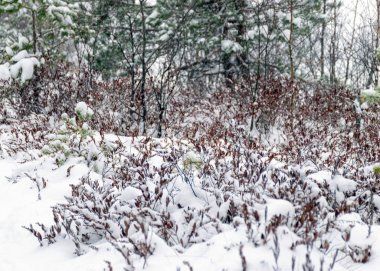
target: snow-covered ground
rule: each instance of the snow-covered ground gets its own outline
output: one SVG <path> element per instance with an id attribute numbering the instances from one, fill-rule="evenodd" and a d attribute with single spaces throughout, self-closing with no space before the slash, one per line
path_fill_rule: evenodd
<path id="1" fill-rule="evenodd" d="M 13 159 L 5 159 L 0 161 L 0 263 L 0 270 L 8 271 L 21 271 L 28 270 L 32 271 L 55 270 L 104 270 L 106 266 L 105 260 L 112 261 L 114 270 L 122 270 L 124 260 L 105 240 L 96 244 L 98 251 L 92 250 L 80 257 L 73 254 L 74 245 L 68 240 L 61 240 L 54 244 L 44 247 L 40 247 L 36 239 L 26 230 L 21 227 L 38 222 L 45 223 L 52 222 L 51 207 L 56 203 L 62 201 L 65 194 L 69 194 L 70 190 L 69 184 L 86 174 L 87 168 L 78 164 L 72 170 L 70 178 L 66 177 L 68 165 L 56 170 L 48 163 L 43 162 L 22 164 Z M 273 254 L 271 249 L 263 247 L 256 247 L 252 244 L 247 244 L 247 239 L 242 231 L 229 230 L 213 237 L 207 242 L 195 245 L 181 254 L 167 247 L 162 240 L 156 239 L 157 244 L 154 255 L 150 257 L 145 267 L 146 270 L 189 270 L 185 263 L 190 264 L 194 270 L 242 270 L 242 264 L 239 249 L 241 244 L 246 244 L 242 251 L 247 261 L 247 270 L 272 270 Z M 290 249 L 291 243 L 298 238 L 285 229 L 279 237 L 281 241 L 281 250 L 284 255 L 280 255 L 279 265 L 282 270 L 291 270 L 290 259 L 294 253 L 305 254 L 304 248 L 291 253 Z M 23 171 L 32 172 L 40 176 L 45 176 L 48 181 L 47 187 L 41 191 L 41 200 L 38 199 L 38 189 L 32 181 L 23 175 Z M 268 211 L 270 215 L 287 211 L 286 202 L 274 201 L 269 205 L 274 207 Z M 315 252 L 313 256 L 319 261 L 318 257 L 323 257 Z M 301 264 L 297 264 L 297 270 L 301 270 Z M 19 179 L 14 183 L 12 179 Z M 344 270 L 339 267 L 335 270 Z"/>
<path id="2" fill-rule="evenodd" d="M 367 239 L 369 227 L 361 221 L 360 215 L 354 212 L 341 214 L 334 221 L 335 229 L 323 236 L 330 247 L 323 252 L 317 247 L 309 247 L 303 244 L 299 236 L 291 230 L 290 222 L 281 222 L 274 235 L 267 232 L 271 220 L 281 216 L 290 220 L 294 218 L 297 207 L 288 200 L 264 196 L 262 201 L 251 207 L 257 209 L 258 217 L 250 232 L 244 225 L 249 225 L 240 217 L 234 217 L 233 222 L 218 224 L 219 229 L 216 233 L 204 232 L 206 236 L 212 234 L 203 241 L 197 239 L 190 245 L 181 247 L 169 245 L 152 228 L 148 228 L 147 239 L 154 246 L 153 254 L 146 259 L 133 255 L 135 270 L 213 270 L 217 271 L 224 270 L 232 271 L 249 270 L 331 270 L 334 255 L 338 248 L 355 250 L 355 245 L 362 249 L 369 245 L 372 247 L 369 261 L 365 263 L 354 263 L 350 257 L 339 252 L 332 270 L 356 270 L 364 271 L 377 270 L 380 265 L 380 226 L 371 227 L 371 235 Z M 105 237 L 96 241 L 80 256 L 74 255 L 75 247 L 70 238 L 57 238 L 56 242 L 41 247 L 37 239 L 25 227 L 39 223 L 50 225 L 54 224 L 51 207 L 66 201 L 65 196 L 71 196 L 71 184 L 79 184 L 82 177 L 90 175 L 94 178 L 101 178 L 83 157 L 70 157 L 58 167 L 55 159 L 48 155 L 43 155 L 38 151 L 31 151 L 29 155 L 21 153 L 17 155 L 3 155 L 0 161 L 0 271 L 39 271 L 60 270 L 64 271 L 97 270 L 123 270 L 127 266 L 126 260 Z M 203 207 L 211 208 L 209 213 L 212 217 L 215 204 L 208 202 L 214 200 L 213 194 L 202 190 L 204 186 L 195 180 L 192 187 L 199 197 L 194 197 L 188 185 L 180 181 L 173 181 L 172 191 L 176 191 L 173 197 L 182 207 L 175 209 L 175 205 L 167 209 L 177 221 L 181 221 L 182 210 L 187 208 L 201 211 Z M 338 175 L 334 177 L 328 170 L 310 173 L 305 180 L 314 190 L 310 193 L 318 193 L 318 186 L 327 182 L 337 201 L 345 201 L 346 193 L 350 193 L 357 188 L 357 182 Z M 231 207 L 229 200 L 218 206 L 217 216 L 222 221 Z M 133 187 L 123 196 L 126 201 L 134 200 L 142 193 Z M 153 166 L 158 168 L 162 165 L 162 158 L 155 156 L 148 159 Z M 132 139 L 124 138 L 122 143 L 129 152 L 137 152 L 131 145 Z M 351 229 L 349 240 L 345 243 L 341 240 L 347 229 Z M 197 155 L 189 151 L 190 162 L 196 166 Z M 321 196 L 318 200 L 320 205 L 327 204 Z M 283 167 L 283 163 L 273 163 L 273 167 Z M 140 144 L 144 139 L 136 140 L 135 145 Z M 207 230 L 200 225 L 199 231 Z M 231 226 L 236 223 L 242 226 Z M 307 254 L 311 257 L 308 263 Z M 0 139 L 8 136 L 3 134 Z M 146 185 L 154 186 L 153 182 Z M 196 222 L 195 217 L 190 223 Z M 108 136 L 113 141 L 114 136 Z"/>
<path id="3" fill-rule="evenodd" d="M 60 171 L 50 172 L 50 175 L 55 177 L 50 179 L 48 186 L 41 194 L 41 200 L 38 200 L 38 196 L 37 189 L 32 181 L 23 177 L 19 182 L 15 183 L 10 182 L 8 178 L 20 174 L 22 177 L 23 166 L 12 159 L 0 160 L 0 262 L 0 270 L 9 271 L 28 270 L 32 271 L 53 270 L 101 270 L 105 266 L 104 259 L 108 257 L 116 257 L 109 254 L 106 249 L 102 252 L 97 253 L 91 252 L 81 257 L 76 257 L 73 253 L 73 246 L 70 241 L 63 240 L 60 242 L 47 247 L 40 247 L 36 239 L 26 230 L 21 227 L 28 226 L 30 223 L 51 221 L 51 206 L 57 202 L 63 200 L 63 196 L 69 192 L 69 181 Z M 44 174 L 48 175 L 49 170 L 40 164 L 35 164 L 32 171 L 37 168 L 37 174 Z"/>

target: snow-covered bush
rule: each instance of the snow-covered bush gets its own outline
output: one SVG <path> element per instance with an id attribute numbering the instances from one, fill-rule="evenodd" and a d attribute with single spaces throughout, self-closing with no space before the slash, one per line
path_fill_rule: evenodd
<path id="1" fill-rule="evenodd" d="M 192 151 L 190 151 L 185 154 L 182 164 L 183 164 L 183 168 L 186 170 L 199 169 L 197 170 L 201 169 L 203 163 L 201 158 L 196 154 Z"/>
<path id="2" fill-rule="evenodd" d="M 60 167 L 71 156 L 83 156 L 88 162 L 99 160 L 100 152 L 92 141 L 93 132 L 89 126 L 88 122 L 93 118 L 93 110 L 83 102 L 79 102 L 75 108 L 76 117 L 69 117 L 66 113 L 62 114 L 61 119 L 60 127 L 55 133 L 48 135 L 49 143 L 42 148 L 42 153 L 46 155 L 51 155 L 55 157 L 56 163 Z"/>
<path id="3" fill-rule="evenodd" d="M 369 104 L 380 104 L 380 89 L 378 86 L 376 89 L 372 89 L 362 90 L 361 93 L 361 98 L 363 102 L 367 102 Z"/>
<path id="4" fill-rule="evenodd" d="M 22 83 L 24 83 L 28 80 L 32 79 L 34 75 L 34 71 L 36 66 L 40 66 L 40 62 L 37 58 L 32 55 L 31 55 L 25 50 L 23 50 L 18 53 L 12 57 L 11 61 L 15 62 L 10 67 L 10 72 L 12 76 L 13 79 L 18 80 Z"/>
<path id="5" fill-rule="evenodd" d="M 72 193 L 65 203 L 56 205 L 53 209 L 55 224 L 51 226 L 43 226 L 37 231 L 33 225 L 28 228 L 43 244 L 54 242 L 65 236 L 74 242 L 77 254 L 84 253 L 100 240 L 106 239 L 123 254 L 131 265 L 141 257 L 147 259 L 157 244 L 154 240 L 164 240 L 165 244 L 180 253 L 195 244 L 207 241 L 214 236 L 228 230 L 242 231 L 255 246 L 271 246 L 276 235 L 284 228 L 297 234 L 298 241 L 293 243 L 294 247 L 314 245 L 318 247 L 334 229 L 333 219 L 335 215 L 333 210 L 329 209 L 332 203 L 327 196 L 336 186 L 318 188 L 319 182 L 311 178 L 306 181 L 301 178 L 303 170 L 272 164 L 264 153 L 246 149 L 238 151 L 232 144 L 226 144 L 222 147 L 214 149 L 208 147 L 198 151 L 192 150 L 194 156 L 201 157 L 203 162 L 193 169 L 181 170 L 183 160 L 186 156 L 187 150 L 183 149 L 183 144 L 172 139 L 170 147 L 164 142 L 146 139 L 138 141 L 131 146 L 138 152 L 133 154 L 121 149 L 113 155 L 111 170 L 106 178 L 84 177 L 79 184 L 72 186 Z M 145 238 L 148 232 L 151 237 Z"/>
<path id="6" fill-rule="evenodd" d="M 41 63 L 35 55 L 27 53 L 31 46 L 29 40 L 23 36 L 19 34 L 17 41 L 9 41 L 7 46 L 2 50 L 4 51 L 3 55 L 0 55 L 0 79 L 3 83 L 1 84 L 7 83 L 8 87 L 13 81 L 23 84 L 27 81 L 32 79 L 35 73 L 35 68 L 40 66 Z"/>
<path id="7" fill-rule="evenodd" d="M 37 58 L 32 55 L 30 55 L 27 51 L 23 50 L 11 58 L 12 63 L 11 64 L 7 62 L 4 64 L 0 65 L 0 79 L 3 83 L 9 85 L 13 79 L 22 84 L 29 80 L 33 79 L 35 67 L 40 66 L 40 62 Z"/>
<path id="8" fill-rule="evenodd" d="M 209 207 L 200 204 L 205 200 L 194 198 L 190 200 L 190 196 L 194 194 L 189 184 L 184 181 L 178 172 L 179 158 L 177 151 L 161 150 L 159 155 L 164 162 L 160 165 L 154 165 L 148 162 L 157 156 L 156 149 L 146 149 L 146 145 L 151 142 L 145 142 L 136 146 L 141 152 L 138 156 L 124 152 L 120 156 L 114 157 L 112 169 L 114 173 L 110 179 L 103 179 L 93 180 L 88 177 L 82 179 L 80 184 L 72 187 L 72 196 L 67 198 L 67 203 L 56 205 L 53 210 L 56 224 L 48 228 L 44 226 L 39 233 L 31 226 L 30 231 L 40 240 L 41 244 L 52 243 L 59 235 L 66 234 L 75 244 L 77 253 L 81 254 L 92 244 L 101 239 L 106 239 L 124 251 L 126 255 L 132 254 L 147 258 L 153 251 L 155 245 L 140 237 L 147 235 L 148 231 L 166 241 L 168 245 L 176 247 L 179 251 L 196 243 L 206 240 L 218 232 L 218 223 L 206 215 Z M 124 248 L 123 240 L 127 241 L 132 245 Z M 152 143 L 158 148 L 157 143 Z M 198 204 L 193 204 L 194 199 Z"/>
<path id="9" fill-rule="evenodd" d="M 46 143 L 46 137 L 50 130 L 49 118 L 47 116 L 39 115 L 32 115 L 22 120 L 16 120 L 16 113 L 6 106 L 0 114 L 4 112 L 3 120 L 6 126 L 0 126 L 0 135 L 7 135 L 6 139 L 2 143 L 3 154 L 7 156 L 17 156 L 17 154 L 21 153 L 25 160 L 35 159 L 37 154 L 36 150 L 40 150 Z"/>
<path id="10" fill-rule="evenodd" d="M 285 81 L 266 91 L 258 101 L 261 105 L 251 104 L 239 94 L 228 92 L 210 95 L 209 99 L 195 102 L 189 110 L 188 101 L 177 100 L 178 112 L 169 110 L 178 126 L 172 125 L 173 133 L 181 138 L 169 137 L 160 140 L 147 137 L 124 137 L 110 136 L 110 143 L 105 144 L 106 139 L 92 131 L 91 136 L 78 130 L 93 115 L 87 104 L 81 103 L 72 110 L 77 114 L 75 119 L 63 116 L 65 127 L 78 127 L 70 131 L 78 136 L 70 148 L 70 156 L 79 156 L 92 170 L 71 187 L 71 194 L 53 208 L 54 223 L 50 225 L 37 224 L 26 227 L 44 245 L 68 238 L 75 244 L 77 254 L 82 254 L 106 240 L 125 258 L 128 268 L 137 267 L 141 261 L 148 263 L 157 250 L 167 249 L 176 253 L 185 253 L 195 246 L 213 246 L 218 237 L 235 231 L 242 238 L 234 245 L 241 249 L 234 251 L 247 263 L 251 259 L 244 254 L 244 247 L 266 249 L 272 253 L 279 269 L 286 248 L 296 254 L 298 267 L 328 270 L 339 259 L 345 257 L 355 262 L 371 261 L 372 246 L 371 239 L 380 220 L 380 187 L 377 172 L 373 167 L 379 159 L 378 113 L 371 107 L 360 114 L 365 132 L 356 126 L 357 112 L 352 108 L 354 97 L 352 93 L 342 91 L 341 96 L 332 102 L 328 93 L 321 90 L 297 103 L 293 113 L 298 123 L 283 110 L 289 98 L 282 87 Z M 278 123 L 283 123 L 282 140 L 268 142 L 262 137 L 248 130 L 252 113 L 255 118 L 254 129 L 260 130 L 267 126 L 269 130 Z M 359 238 L 351 236 L 353 227 L 365 224 L 365 235 Z M 97 160 L 102 157 L 106 170 L 100 171 L 93 167 L 93 160 Z M 312 254 L 324 255 L 325 262 L 316 261 Z M 55 134 L 50 143 L 58 139 L 59 132 Z M 242 110 L 247 104 L 251 106 L 248 111 Z M 58 152 L 65 150 L 59 144 Z M 85 138 L 79 146 L 81 135 Z"/>

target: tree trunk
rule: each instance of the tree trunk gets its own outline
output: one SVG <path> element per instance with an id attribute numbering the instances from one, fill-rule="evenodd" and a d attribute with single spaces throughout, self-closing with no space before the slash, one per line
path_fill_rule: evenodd
<path id="1" fill-rule="evenodd" d="M 349 76 L 350 62 L 352 54 L 352 49 L 354 41 L 356 29 L 356 28 L 357 10 L 359 1 L 357 0 L 355 6 L 354 14 L 353 29 L 351 36 L 351 40 L 349 45 L 347 55 L 347 59 L 345 75 L 345 84 L 346 86 Z"/>
<path id="2" fill-rule="evenodd" d="M 325 71 L 324 73 L 325 67 L 325 36 L 326 26 L 326 22 L 325 17 L 322 23 L 322 27 L 320 40 L 321 48 L 321 63 L 320 61 L 321 68 L 320 66 L 321 72 L 321 79 L 323 79 L 325 75 Z M 323 0 L 323 15 L 326 15 L 326 0 Z"/>
<path id="3" fill-rule="evenodd" d="M 294 19 L 293 8 L 293 0 L 289 0 L 290 21 L 290 27 L 289 32 L 290 30 L 289 36 L 288 49 L 290 65 L 290 76 L 291 82 L 293 82 L 295 77 L 294 65 L 293 52 L 293 34 L 294 30 L 293 23 Z"/>
<path id="4" fill-rule="evenodd" d="M 142 110 L 141 118 L 142 128 L 142 132 L 145 136 L 146 132 L 146 117 L 147 115 L 145 86 L 146 82 L 147 69 L 146 64 L 146 48 L 147 44 L 146 31 L 146 21 L 144 9 L 144 0 L 140 0 L 140 10 L 142 22 L 142 61 L 141 66 L 142 70 L 141 81 L 140 91 L 140 95 Z"/>
<path id="5" fill-rule="evenodd" d="M 334 14 L 333 19 L 333 34 L 331 40 L 331 63 L 330 82 L 331 84 L 335 84 L 336 82 L 336 49 L 337 43 L 336 45 L 337 39 L 337 4 L 336 0 L 334 0 L 334 6 L 333 10 Z"/>
<path id="6" fill-rule="evenodd" d="M 37 52 L 37 23 L 36 14 L 34 10 L 32 10 L 32 26 L 33 30 L 32 28 L 33 34 L 33 45 L 32 43 L 33 49 L 33 53 L 36 54 Z M 34 1 L 33 2 L 34 4 Z"/>
<path id="7" fill-rule="evenodd" d="M 377 51 L 379 47 L 380 41 L 379 42 L 380 36 L 380 0 L 378 0 L 376 1 L 377 17 L 377 23 L 376 36 L 376 40 L 375 51 L 376 49 L 375 58 L 376 73 L 375 76 L 375 87 L 377 87 L 379 83 L 379 72 L 380 72 L 379 68 L 379 64 L 380 60 L 377 57 Z"/>

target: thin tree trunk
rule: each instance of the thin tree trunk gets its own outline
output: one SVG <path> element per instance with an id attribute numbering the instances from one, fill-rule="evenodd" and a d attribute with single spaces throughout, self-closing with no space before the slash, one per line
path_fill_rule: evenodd
<path id="1" fill-rule="evenodd" d="M 380 72 L 379 67 L 380 61 L 377 57 L 377 51 L 379 48 L 380 40 L 380 0 L 378 0 L 376 1 L 377 17 L 377 21 L 376 38 L 376 42 L 375 40 L 376 45 L 374 46 L 376 46 L 375 51 L 376 49 L 375 58 L 376 73 L 375 76 L 375 86 L 378 86 L 379 82 L 379 74 Z"/>
<path id="2" fill-rule="evenodd" d="M 241 15 L 242 20 L 239 20 L 237 27 L 238 32 L 236 40 L 238 44 L 239 44 L 245 49 L 247 48 L 246 44 L 247 32 L 247 25 L 246 27 L 247 19 L 246 13 L 248 9 L 248 8 L 245 2 L 245 0 L 235 0 L 235 8 L 240 17 Z M 239 68 L 244 80 L 247 82 L 249 81 L 249 66 L 247 62 L 248 58 L 248 54 L 244 49 L 243 51 L 239 53 L 237 57 L 237 61 Z"/>
<path id="3" fill-rule="evenodd" d="M 325 17 L 323 21 L 322 23 L 322 27 L 320 40 L 321 48 L 321 63 L 320 61 L 321 68 L 320 66 L 321 72 L 321 79 L 323 79 L 325 75 L 325 37 L 326 26 L 326 22 Z M 326 14 L 326 0 L 323 0 L 323 15 L 325 16 Z"/>
<path id="4" fill-rule="evenodd" d="M 256 79 L 254 93 L 252 93 L 254 100 L 256 99 L 259 85 L 259 81 L 261 70 L 261 27 L 260 12 L 260 8 L 261 8 L 260 6 L 257 10 L 257 19 L 258 35 L 258 57 L 256 75 Z M 253 128 L 251 123 L 251 130 Z"/>
<path id="5" fill-rule="evenodd" d="M 295 103 L 296 89 L 294 86 L 295 73 L 294 69 L 293 50 L 293 30 L 294 32 L 293 23 L 294 20 L 293 15 L 294 17 L 293 11 L 294 13 L 293 6 L 293 0 L 289 0 L 290 2 L 290 25 L 289 44 L 288 42 L 289 48 L 290 69 L 291 91 L 292 95 L 291 96 L 290 106 L 290 110 L 292 117 L 291 126 L 292 124 L 292 131 L 294 127 L 294 111 Z"/>
<path id="6" fill-rule="evenodd" d="M 146 64 L 146 47 L 147 43 L 146 32 L 146 21 L 144 9 L 144 0 L 140 0 L 140 9 L 142 24 L 142 65 L 141 63 L 142 71 L 141 83 L 140 94 L 142 110 L 142 123 L 143 127 L 142 132 L 145 136 L 146 132 L 146 119 L 147 113 L 145 91 L 146 75 L 147 71 Z"/>
<path id="7" fill-rule="evenodd" d="M 231 62 L 231 57 L 230 53 L 225 52 L 224 51 L 222 55 L 223 69 L 224 77 L 226 86 L 229 88 L 232 88 L 233 86 L 233 73 L 232 71 L 233 65 Z M 229 29 L 227 24 L 226 22 L 223 28 L 223 38 L 226 39 L 228 38 L 227 34 Z"/>
<path id="8" fill-rule="evenodd" d="M 36 13 L 33 9 L 32 11 L 32 25 L 33 31 L 32 29 L 33 33 L 32 32 L 33 36 L 33 45 L 32 43 L 33 49 L 33 53 L 36 54 L 37 52 L 37 24 Z M 34 0 L 33 3 L 34 5 Z"/>
<path id="9" fill-rule="evenodd" d="M 336 0 L 334 0 L 334 5 L 333 28 L 333 34 L 331 44 L 331 65 L 330 82 L 331 84 L 335 84 L 336 82 L 336 51 L 337 31 L 337 4 Z"/>
<path id="10" fill-rule="evenodd" d="M 261 8 L 260 5 L 257 9 L 257 14 L 256 12 L 257 17 L 257 21 L 258 33 L 259 37 L 258 38 L 258 57 L 256 74 L 256 78 L 255 87 L 253 93 L 251 93 L 252 97 L 252 101 L 255 102 L 257 98 L 258 93 L 260 76 L 261 70 L 261 27 L 260 12 Z M 250 131 L 252 131 L 254 127 L 254 115 L 252 114 L 251 118 L 250 127 Z"/>
<path id="11" fill-rule="evenodd" d="M 290 78 L 293 83 L 295 76 L 294 66 L 293 51 L 293 34 L 294 30 L 293 23 L 294 20 L 293 15 L 293 0 L 289 0 L 290 22 L 290 29 L 288 47 L 289 52 L 290 68 Z"/>
<path id="12" fill-rule="evenodd" d="M 348 50 L 346 67 L 345 76 L 345 85 L 346 85 L 348 80 L 349 74 L 350 62 L 352 53 L 352 49 L 355 36 L 356 28 L 357 11 L 358 5 L 359 0 L 357 0 L 355 6 L 354 14 L 353 29 L 351 39 Z"/>
<path id="13" fill-rule="evenodd" d="M 136 103 L 135 99 L 136 91 L 136 84 L 135 71 L 136 65 L 135 60 L 136 62 L 135 55 L 135 45 L 133 31 L 133 23 L 130 17 L 129 19 L 129 34 L 131 46 L 132 51 L 131 60 L 132 61 L 130 69 L 131 81 L 131 86 L 130 103 L 129 116 L 131 125 L 134 121 L 135 121 L 134 116 L 136 108 L 137 108 L 135 103 Z"/>

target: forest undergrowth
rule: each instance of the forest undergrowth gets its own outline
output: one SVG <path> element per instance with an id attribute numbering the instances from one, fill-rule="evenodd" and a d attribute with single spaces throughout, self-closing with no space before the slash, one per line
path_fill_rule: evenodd
<path id="1" fill-rule="evenodd" d="M 162 246 L 168 247 L 181 254 L 195 245 L 210 242 L 215 236 L 232 231 L 241 233 L 242 240 L 230 248 L 238 251 L 241 270 L 249 270 L 253 260 L 247 252 L 247 247 L 266 247 L 273 255 L 267 270 L 331 270 L 344 259 L 357 263 L 365 263 L 371 260 L 373 228 L 380 223 L 380 123 L 379 104 L 369 104 L 356 92 L 340 87 L 323 86 L 316 83 L 292 82 L 282 77 L 273 77 L 270 81 L 252 83 L 245 81 L 230 87 L 222 85 L 211 91 L 198 87 L 183 87 L 173 92 L 167 102 L 164 116 L 160 116 L 156 89 L 153 82 L 148 86 L 147 104 L 130 107 L 129 80 L 117 80 L 109 82 L 88 79 L 88 75 L 41 69 L 38 79 L 22 86 L 20 91 L 10 99 L 4 99 L 4 109 L 0 116 L 2 134 L 6 134 L 1 143 L 0 157 L 22 157 L 19 162 L 46 161 L 56 168 L 67 167 L 67 178 L 78 163 L 86 165 L 89 170 L 76 184 L 71 185 L 71 194 L 52 207 L 52 223 L 33 223 L 24 226 L 44 247 L 66 238 L 73 242 L 75 254 L 80 255 L 96 249 L 99 241 L 106 241 L 123 256 L 125 270 L 143 269 Z M 50 184 L 44 178 L 28 173 L 39 193 Z M 141 135 L 141 121 L 138 106 L 147 106 L 146 133 Z M 351 233 L 357 226 L 366 228 L 359 242 Z M 194 263 L 187 261 L 183 265 L 192 270 Z M 294 236 L 290 243 L 285 243 L 286 235 Z M 107 268 L 113 271 L 113 264 L 107 261 Z M 161 138 L 156 137 L 159 128 L 162 134 Z M 324 257 L 314 257 L 315 252 Z M 284 255 L 294 255 L 281 260 Z"/>

